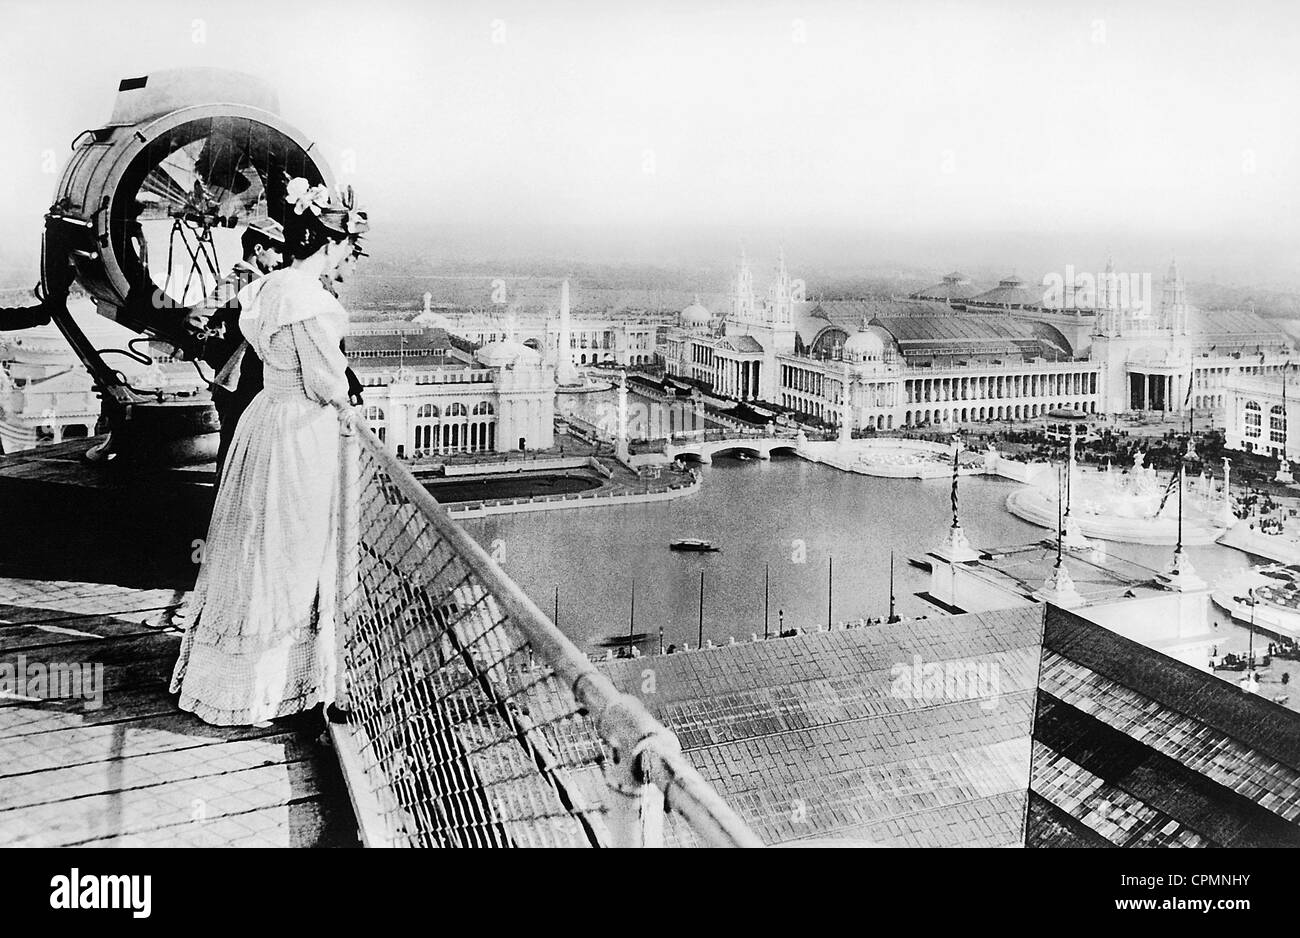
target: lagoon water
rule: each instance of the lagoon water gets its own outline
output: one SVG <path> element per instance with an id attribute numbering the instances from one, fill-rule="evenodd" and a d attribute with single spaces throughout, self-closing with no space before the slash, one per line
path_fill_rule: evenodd
<path id="1" fill-rule="evenodd" d="M 697 643 L 700 572 L 705 573 L 704 636 L 718 643 L 764 633 L 764 566 L 770 570 L 770 629 L 778 629 L 778 610 L 784 610 L 784 624 L 809 628 L 826 621 L 829 559 L 834 558 L 833 621 L 887 614 L 890 546 L 894 545 L 897 610 L 903 616 L 939 614 L 916 594 L 928 588 L 928 575 L 906 562 L 938 545 L 951 522 L 949 482 L 883 479 L 842 472 L 789 455 L 769 461 L 722 458 L 703 468 L 704 483 L 698 492 L 673 501 L 641 505 L 590 507 L 489 517 L 463 522 L 470 533 L 498 554 L 505 569 L 547 614 L 552 614 L 555 588 L 560 590 L 559 627 L 582 648 L 594 651 L 600 639 L 627 633 L 635 579 L 635 630 L 652 636 L 642 650 L 655 651 L 661 626 L 666 643 Z M 1050 532 L 1017 519 L 1005 509 L 1005 500 L 1017 483 L 973 476 L 960 480 L 961 519 L 972 543 L 981 549 L 1027 544 L 1050 536 Z M 1209 582 L 1250 564 L 1249 556 L 1216 544 L 1189 549 L 1199 573 Z M 1159 570 L 1166 566 L 1172 548 L 1109 543 L 1108 552 Z M 670 541 L 687 537 L 706 538 L 722 549 L 713 555 L 669 551 Z"/>

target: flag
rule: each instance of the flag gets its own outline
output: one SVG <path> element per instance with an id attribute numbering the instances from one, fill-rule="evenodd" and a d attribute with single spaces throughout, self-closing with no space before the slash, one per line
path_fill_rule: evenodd
<path id="1" fill-rule="evenodd" d="M 1153 517 L 1158 517 L 1163 510 L 1169 497 L 1178 483 L 1181 472 L 1181 463 L 1179 469 L 1175 471 L 1165 491 L 1162 496 L 1158 507 Z"/>

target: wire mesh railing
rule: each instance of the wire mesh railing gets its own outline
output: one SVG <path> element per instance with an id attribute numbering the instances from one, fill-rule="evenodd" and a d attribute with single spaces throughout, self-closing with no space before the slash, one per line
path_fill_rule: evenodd
<path id="1" fill-rule="evenodd" d="M 339 700 L 351 717 L 334 729 L 367 844 L 402 846 L 655 846 L 663 842 L 665 811 L 689 828 L 677 841 L 723 846 L 760 845 L 753 833 L 686 761 L 674 737 L 633 697 L 623 694 L 558 630 L 354 415 L 345 408 L 340 460 L 338 626 Z"/>

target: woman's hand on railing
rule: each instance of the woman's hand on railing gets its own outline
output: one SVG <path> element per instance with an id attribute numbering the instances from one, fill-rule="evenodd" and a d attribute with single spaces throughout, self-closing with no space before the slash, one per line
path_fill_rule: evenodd
<path id="1" fill-rule="evenodd" d="M 349 401 L 346 396 L 334 399 L 329 402 L 338 412 L 341 428 L 346 432 L 351 432 L 354 427 L 361 425 L 360 415 L 358 410 Z"/>

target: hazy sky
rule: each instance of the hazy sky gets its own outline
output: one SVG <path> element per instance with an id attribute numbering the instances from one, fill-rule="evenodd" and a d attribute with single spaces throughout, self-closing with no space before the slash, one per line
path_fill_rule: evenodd
<path id="1" fill-rule="evenodd" d="M 353 181 L 376 221 L 529 232 L 544 224 L 596 231 L 835 232 L 923 246 L 931 234 L 976 253 L 1004 232 L 1098 245 L 1191 243 L 1296 266 L 1300 259 L 1297 187 L 1300 177 L 1300 4 L 1292 2 L 853 2 L 442 3 L 387 0 L 293 3 L 0 0 L 1 210 L 4 248 L 32 239 L 54 189 L 48 154 L 61 166 L 76 133 L 107 120 L 119 78 L 191 63 L 258 73 L 280 90 L 282 116 L 320 143 L 338 171 L 346 150 L 355 158 Z"/>

